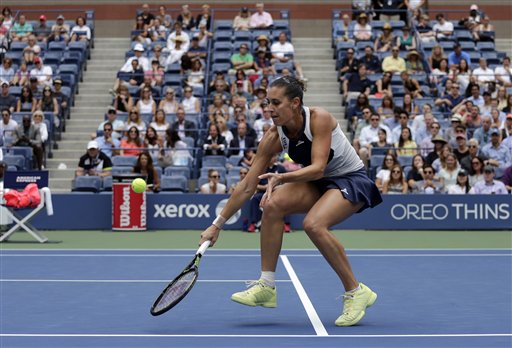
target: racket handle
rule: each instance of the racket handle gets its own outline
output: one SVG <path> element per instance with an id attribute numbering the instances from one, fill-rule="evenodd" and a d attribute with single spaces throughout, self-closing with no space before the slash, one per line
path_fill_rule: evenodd
<path id="1" fill-rule="evenodd" d="M 204 253 L 210 245 L 212 241 L 208 240 L 204 242 L 203 242 L 197 251 L 196 255 L 197 254 L 203 255 Z"/>

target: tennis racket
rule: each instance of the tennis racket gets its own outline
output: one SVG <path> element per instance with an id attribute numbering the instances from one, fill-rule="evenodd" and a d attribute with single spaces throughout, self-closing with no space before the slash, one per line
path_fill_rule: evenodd
<path id="1" fill-rule="evenodd" d="M 204 253 L 212 241 L 205 241 L 198 249 L 193 259 L 177 277 L 172 281 L 169 284 L 160 294 L 152 306 L 150 312 L 154 316 L 158 316 L 168 311 L 176 305 L 187 295 L 194 285 L 198 277 L 198 269 L 201 258 Z"/>

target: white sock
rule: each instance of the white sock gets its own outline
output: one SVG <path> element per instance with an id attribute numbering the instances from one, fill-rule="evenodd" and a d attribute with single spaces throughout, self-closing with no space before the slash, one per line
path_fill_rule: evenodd
<path id="1" fill-rule="evenodd" d="M 361 287 L 359 283 L 358 287 L 352 290 L 348 291 L 346 291 L 346 293 L 353 294 L 359 290 L 361 290 Z"/>
<path id="2" fill-rule="evenodd" d="M 262 271 L 261 274 L 260 280 L 267 286 L 271 287 L 275 287 L 275 272 L 267 271 Z"/>

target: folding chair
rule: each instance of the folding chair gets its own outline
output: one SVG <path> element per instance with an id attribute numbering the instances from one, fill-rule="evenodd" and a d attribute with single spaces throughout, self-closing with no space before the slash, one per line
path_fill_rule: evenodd
<path id="1" fill-rule="evenodd" d="M 47 216 L 53 215 L 53 208 L 50 189 L 48 187 L 48 171 L 22 171 L 12 172 L 6 171 L 4 178 L 4 188 L 17 189 L 23 189 L 30 183 L 36 183 L 39 188 L 41 200 L 38 206 L 32 209 L 32 211 L 25 216 L 21 216 L 20 212 L 31 208 L 22 208 L 18 209 L 2 205 L 6 207 L 6 215 L 14 221 L 14 225 L 0 237 L 0 242 L 6 241 L 12 234 L 20 229 L 24 230 L 34 237 L 34 238 L 41 243 L 48 242 L 48 238 L 46 237 L 32 225 L 29 223 L 42 209 L 46 207 Z"/>

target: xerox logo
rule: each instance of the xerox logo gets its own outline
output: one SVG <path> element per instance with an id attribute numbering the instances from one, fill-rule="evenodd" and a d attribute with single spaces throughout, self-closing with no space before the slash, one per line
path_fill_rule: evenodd
<path id="1" fill-rule="evenodd" d="M 227 220 L 225 224 L 228 225 L 229 225 L 233 224 L 237 222 L 241 215 L 241 210 L 238 210 L 231 218 Z M 218 216 L 221 212 L 228 200 L 229 199 L 222 199 L 217 205 L 215 211 L 216 215 Z"/>
<path id="2" fill-rule="evenodd" d="M 177 205 L 173 204 L 155 204 L 154 207 L 155 209 L 154 218 L 174 218 L 178 217 L 199 218 L 209 218 L 210 216 L 208 211 L 210 206 L 209 204 L 181 204 Z"/>

